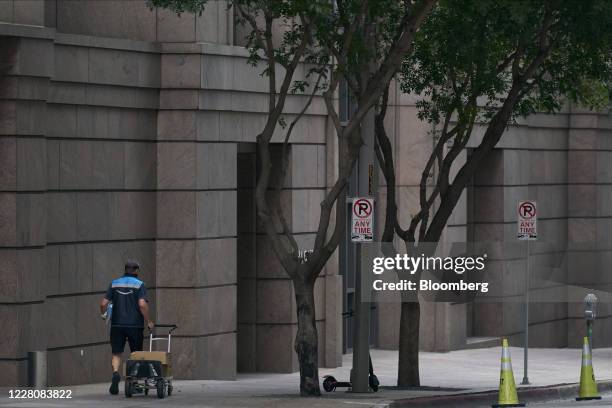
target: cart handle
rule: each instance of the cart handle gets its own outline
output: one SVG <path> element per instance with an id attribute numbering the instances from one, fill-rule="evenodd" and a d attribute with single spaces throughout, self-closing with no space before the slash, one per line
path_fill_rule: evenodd
<path id="1" fill-rule="evenodd" d="M 154 328 L 170 328 L 169 333 L 173 332 L 174 330 L 178 328 L 179 327 L 175 324 L 154 324 Z"/>
<path id="2" fill-rule="evenodd" d="M 149 351 L 152 351 L 153 347 L 153 341 L 167 341 L 167 352 L 170 353 L 171 347 L 171 341 L 172 333 L 178 326 L 175 324 L 154 324 L 153 329 L 158 328 L 170 328 L 167 334 L 163 337 L 155 337 L 153 331 L 154 330 L 149 330 Z"/>

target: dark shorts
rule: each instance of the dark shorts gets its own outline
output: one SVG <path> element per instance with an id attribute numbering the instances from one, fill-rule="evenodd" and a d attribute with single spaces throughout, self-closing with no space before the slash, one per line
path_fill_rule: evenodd
<path id="1" fill-rule="evenodd" d="M 113 354 L 120 354 L 124 352 L 126 339 L 129 344 L 130 350 L 132 352 L 137 351 L 141 351 L 143 346 L 143 328 L 138 328 L 118 327 L 112 326 L 110 333 L 110 340 Z"/>

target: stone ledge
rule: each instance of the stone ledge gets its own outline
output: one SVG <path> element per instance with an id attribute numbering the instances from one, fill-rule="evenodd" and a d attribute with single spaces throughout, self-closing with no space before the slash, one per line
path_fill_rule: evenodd
<path id="1" fill-rule="evenodd" d="M 57 32 L 55 35 L 55 43 L 62 45 L 68 45 L 85 47 L 132 51 L 147 53 L 160 53 L 161 51 L 160 43 L 135 40 L 107 37 L 62 33 Z"/>
<path id="2" fill-rule="evenodd" d="M 166 54 L 196 54 L 213 55 L 234 56 L 248 58 L 249 54 L 245 48 L 241 46 L 237 46 L 211 43 L 197 42 L 199 43 L 160 43 L 161 53 Z"/>
<path id="3" fill-rule="evenodd" d="M 51 28 L 31 25 L 8 23 L 4 22 L 0 22 L 0 36 L 24 37 L 46 39 L 55 39 L 55 29 Z"/>

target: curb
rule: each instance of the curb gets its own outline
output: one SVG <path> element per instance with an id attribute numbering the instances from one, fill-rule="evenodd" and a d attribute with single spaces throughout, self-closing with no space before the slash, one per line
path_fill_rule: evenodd
<path id="1" fill-rule="evenodd" d="M 496 402 L 498 395 L 498 390 L 493 390 L 481 392 L 455 394 L 440 396 L 433 396 L 394 400 L 389 406 L 390 408 L 411 407 L 415 406 L 426 407 L 451 407 L 467 406 L 471 407 L 480 406 L 490 406 Z M 543 402 L 555 400 L 571 399 L 578 396 L 579 384 L 559 384 L 547 386 L 528 388 L 517 388 L 519 400 L 526 403 Z M 612 390 L 612 380 L 605 380 L 597 383 L 599 392 L 606 392 Z"/>

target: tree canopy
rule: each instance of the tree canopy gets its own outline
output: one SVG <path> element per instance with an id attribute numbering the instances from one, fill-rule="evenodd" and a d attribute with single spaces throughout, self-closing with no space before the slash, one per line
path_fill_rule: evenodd
<path id="1" fill-rule="evenodd" d="M 423 96 L 417 104 L 420 118 L 441 126 L 440 138 L 424 171 L 427 176 L 435 164 L 439 167 L 438 181 L 431 194 L 423 194 L 420 212 L 412 219 L 407 230 L 397 229 L 400 236 L 406 240 L 436 242 L 454 206 L 444 206 L 431 217 L 429 213 L 435 198 L 455 202 L 481 160 L 497 143 L 507 125 L 519 116 L 526 116 L 536 112 L 555 113 L 569 100 L 594 108 L 607 106 L 612 68 L 612 3 L 605 0 L 504 0 L 444 0 L 434 9 L 416 36 L 414 50 L 404 62 L 400 81 L 402 90 Z M 473 156 L 461 168 L 454 180 L 449 179 L 451 165 L 470 139 L 475 125 L 486 126 L 486 131 Z M 453 144 L 447 153 L 442 153 L 445 143 Z M 414 234 L 419 223 L 419 234 Z"/>
<path id="2" fill-rule="evenodd" d="M 612 3 L 604 0 L 570 0 L 548 1 L 514 0 L 444 0 L 432 12 L 416 37 L 414 51 L 403 66 L 402 87 L 404 91 L 417 93 L 427 97 L 419 102 L 421 117 L 436 123 L 447 113 L 475 103 L 474 98 L 481 98 L 478 102 L 479 120 L 489 119 L 499 110 L 517 78 L 524 77 L 523 91 L 513 109 L 513 115 L 525 116 L 537 112 L 553 113 L 559 110 L 564 100 L 569 99 L 594 107 L 601 107 L 602 87 L 609 83 L 611 72 Z"/>

